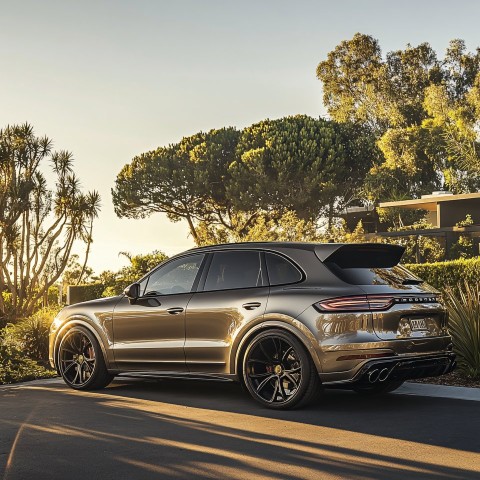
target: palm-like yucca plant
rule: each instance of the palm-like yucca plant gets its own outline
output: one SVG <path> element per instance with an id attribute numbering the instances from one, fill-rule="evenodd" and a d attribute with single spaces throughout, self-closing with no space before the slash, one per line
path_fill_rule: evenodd
<path id="1" fill-rule="evenodd" d="M 472 378 L 480 378 L 480 283 L 472 284 L 466 282 L 459 283 L 455 289 L 450 288 L 446 290 L 446 300 L 450 318 L 449 325 L 450 334 L 452 335 L 453 342 L 459 368 L 463 373 Z"/>

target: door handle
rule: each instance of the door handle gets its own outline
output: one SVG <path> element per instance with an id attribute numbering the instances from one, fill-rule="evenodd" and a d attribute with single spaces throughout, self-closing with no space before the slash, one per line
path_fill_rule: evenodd
<path id="1" fill-rule="evenodd" d="M 261 306 L 261 303 L 259 302 L 250 302 L 242 305 L 243 308 L 247 310 L 252 310 Z"/>
<path id="2" fill-rule="evenodd" d="M 166 310 L 168 313 L 173 315 L 178 314 L 183 312 L 185 310 L 181 307 L 171 307 Z"/>

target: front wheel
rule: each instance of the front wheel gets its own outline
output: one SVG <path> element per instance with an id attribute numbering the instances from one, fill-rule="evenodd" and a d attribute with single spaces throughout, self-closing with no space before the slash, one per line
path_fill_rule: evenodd
<path id="1" fill-rule="evenodd" d="M 256 335 L 246 349 L 243 361 L 243 377 L 244 383 L 250 394 L 256 401 L 269 408 L 276 409 L 287 409 L 310 403 L 318 394 L 320 390 L 320 382 L 316 368 L 310 356 L 298 339 L 291 334 L 280 330 L 269 330 Z"/>
<path id="2" fill-rule="evenodd" d="M 81 390 L 94 390 L 104 388 L 113 380 L 114 375 L 108 373 L 100 346 L 96 338 L 88 329 L 78 326 L 74 326 L 67 331 L 62 338 L 58 350 L 58 369 L 66 384 L 74 389 Z"/>

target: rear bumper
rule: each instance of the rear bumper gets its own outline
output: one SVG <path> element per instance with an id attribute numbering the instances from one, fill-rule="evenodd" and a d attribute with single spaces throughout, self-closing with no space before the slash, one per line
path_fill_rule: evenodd
<path id="1" fill-rule="evenodd" d="M 366 385 L 387 381 L 402 381 L 427 377 L 439 376 L 450 372 L 456 367 L 455 354 L 451 352 L 441 354 L 410 358 L 402 358 L 383 360 L 376 360 L 366 363 L 357 373 L 351 382 Z"/>
<path id="2" fill-rule="evenodd" d="M 357 368 L 353 370 L 326 375 L 320 374 L 321 381 L 325 385 L 339 386 L 343 385 L 346 386 L 354 384 L 367 385 L 378 382 L 391 381 L 401 381 L 420 378 L 439 376 L 450 372 L 456 367 L 455 354 L 450 351 L 445 351 L 426 354 L 412 355 L 402 355 L 394 356 L 382 359 L 374 359 L 364 362 Z"/>

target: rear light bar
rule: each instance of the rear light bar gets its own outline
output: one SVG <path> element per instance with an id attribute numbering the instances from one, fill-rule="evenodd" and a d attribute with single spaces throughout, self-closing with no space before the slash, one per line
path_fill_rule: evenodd
<path id="1" fill-rule="evenodd" d="M 340 297 L 324 300 L 314 304 L 320 311 L 336 313 L 356 311 L 356 312 L 373 311 L 381 311 L 388 310 L 392 305 L 397 304 L 422 303 L 438 303 L 437 297 L 433 295 L 429 296 L 396 296 L 385 294 L 371 294 L 367 295 Z"/>

